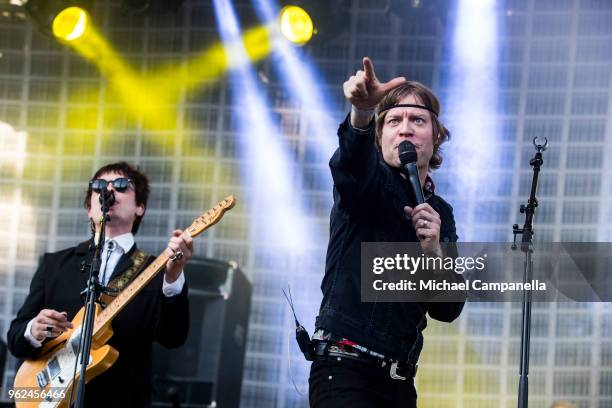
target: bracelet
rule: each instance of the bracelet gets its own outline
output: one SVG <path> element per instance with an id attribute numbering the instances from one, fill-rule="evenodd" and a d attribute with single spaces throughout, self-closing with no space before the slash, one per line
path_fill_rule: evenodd
<path id="1" fill-rule="evenodd" d="M 368 128 L 374 114 L 374 109 L 362 110 L 352 105 L 351 112 L 351 127 L 361 132 L 365 132 Z M 363 128 L 356 126 L 352 123 L 354 118 L 359 125 L 364 126 Z"/>

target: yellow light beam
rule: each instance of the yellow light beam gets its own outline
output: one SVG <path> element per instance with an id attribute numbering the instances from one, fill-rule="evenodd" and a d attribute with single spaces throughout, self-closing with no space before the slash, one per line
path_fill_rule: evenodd
<path id="1" fill-rule="evenodd" d="M 176 108 L 182 91 L 195 90 L 204 83 L 218 78 L 227 71 L 238 66 L 238 59 L 234 58 L 232 46 L 224 47 L 220 44 L 215 44 L 184 64 L 171 64 L 158 69 L 150 75 L 142 75 L 132 68 L 94 28 L 89 27 L 87 34 L 69 44 L 80 54 L 97 65 L 102 75 L 108 79 L 112 90 L 119 103 L 125 106 L 133 119 L 142 119 L 144 128 L 154 130 L 168 130 L 176 128 Z M 244 33 L 241 44 L 236 44 L 247 50 L 247 54 L 251 61 L 258 61 L 271 53 L 271 30 L 267 27 L 263 26 L 248 30 Z"/>
<path id="2" fill-rule="evenodd" d="M 257 62 L 268 56 L 272 51 L 272 31 L 270 27 L 264 26 L 260 26 L 244 31 L 241 44 L 230 45 L 226 47 L 219 43 L 211 46 L 189 61 L 183 64 L 170 64 L 157 70 L 144 81 L 156 84 L 170 94 L 177 97 L 182 89 L 188 91 L 196 89 L 204 83 L 218 78 L 228 71 L 237 68 L 241 63 L 232 49 L 243 46 L 250 63 Z"/>
<path id="3" fill-rule="evenodd" d="M 97 65 L 102 75 L 107 78 L 114 93 L 118 98 L 120 103 L 125 106 L 133 118 L 141 118 L 147 128 L 154 130 L 175 128 L 176 123 L 176 116 L 174 110 L 167 108 L 177 102 L 169 99 L 167 93 L 162 89 L 156 86 L 149 86 L 137 72 L 117 54 L 113 48 L 98 32 L 94 27 L 90 27 L 88 34 L 69 44 L 84 57 Z"/>

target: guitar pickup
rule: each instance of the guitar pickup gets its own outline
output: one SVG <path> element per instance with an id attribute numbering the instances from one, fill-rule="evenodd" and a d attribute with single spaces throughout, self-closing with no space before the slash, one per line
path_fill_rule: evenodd
<path id="1" fill-rule="evenodd" d="M 51 379 L 55 379 L 61 372 L 61 368 L 57 357 L 55 357 L 51 359 L 47 365 L 47 370 L 48 374 Z"/>

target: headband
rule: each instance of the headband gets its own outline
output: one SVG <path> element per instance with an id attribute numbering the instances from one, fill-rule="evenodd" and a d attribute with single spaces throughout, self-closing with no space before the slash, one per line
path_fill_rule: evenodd
<path id="1" fill-rule="evenodd" d="M 417 104 L 394 104 L 378 112 L 377 115 L 379 115 L 391 109 L 399 107 L 412 107 L 419 108 L 427 110 L 433 114 L 437 117 L 438 115 L 439 114 L 432 109 L 426 106 Z"/>

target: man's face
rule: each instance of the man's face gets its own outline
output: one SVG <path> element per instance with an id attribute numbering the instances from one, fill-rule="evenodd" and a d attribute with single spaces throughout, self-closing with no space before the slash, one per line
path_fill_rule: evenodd
<path id="1" fill-rule="evenodd" d="M 383 157 L 386 163 L 393 167 L 401 167 L 398 150 L 398 145 L 406 139 L 415 145 L 418 157 L 417 168 L 429 170 L 429 162 L 433 154 L 434 143 L 433 136 L 433 125 L 430 112 L 426 109 L 411 107 L 397 107 L 389 110 L 385 117 L 381 133 L 381 148 Z M 412 95 L 409 95 L 398 101 L 398 104 L 417 104 L 422 105 L 423 103 Z"/>
<path id="2" fill-rule="evenodd" d="M 132 226 L 137 216 L 143 216 L 145 208 L 141 205 L 136 205 L 136 197 L 133 184 L 130 182 L 129 187 L 123 192 L 116 191 L 111 183 L 106 188 L 114 191 L 115 201 L 114 205 L 110 208 L 108 213 L 111 219 L 109 225 L 115 228 L 121 227 L 125 227 L 126 230 L 131 231 Z M 101 207 L 99 199 L 100 194 L 92 190 L 90 202 L 90 208 L 87 213 L 89 217 L 97 226 L 102 216 Z M 122 174 L 113 172 L 102 173 L 98 178 L 108 181 L 114 180 L 118 178 L 127 177 Z"/>

